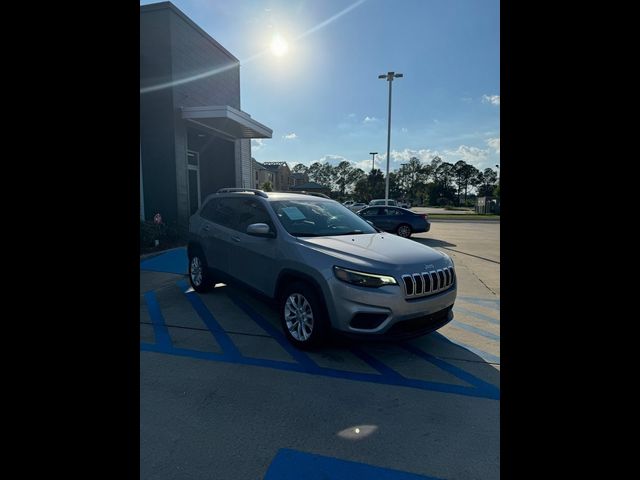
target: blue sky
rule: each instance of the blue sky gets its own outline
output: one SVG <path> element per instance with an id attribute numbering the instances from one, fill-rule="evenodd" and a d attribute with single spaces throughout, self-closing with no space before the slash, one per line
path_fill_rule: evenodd
<path id="1" fill-rule="evenodd" d="M 428 162 L 436 154 L 448 162 L 464 160 L 482 169 L 500 164 L 500 47 L 499 0 L 175 0 L 174 4 L 241 61 L 241 108 L 273 130 L 273 138 L 252 142 L 252 156 L 259 161 L 287 161 L 291 167 L 297 163 L 310 164 L 315 161 L 330 161 L 333 165 L 345 159 L 368 171 L 371 167 L 371 152 L 377 150 L 376 167 L 386 168 L 388 83 L 376 77 L 391 70 L 405 74 L 393 84 L 391 150 L 391 171 L 414 156 Z M 275 34 L 287 43 L 288 52 L 279 57 L 269 50 Z"/>

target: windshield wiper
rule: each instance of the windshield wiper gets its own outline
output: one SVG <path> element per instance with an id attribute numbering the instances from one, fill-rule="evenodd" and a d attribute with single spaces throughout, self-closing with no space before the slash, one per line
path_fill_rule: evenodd
<path id="1" fill-rule="evenodd" d="M 357 234 L 361 234 L 365 233 L 361 230 L 353 230 L 353 231 L 337 233 L 334 235 L 349 235 Z"/>

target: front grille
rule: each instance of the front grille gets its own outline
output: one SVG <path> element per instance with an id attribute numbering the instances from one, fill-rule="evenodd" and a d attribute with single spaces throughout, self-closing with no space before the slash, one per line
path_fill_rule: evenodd
<path id="1" fill-rule="evenodd" d="M 433 270 L 428 272 L 416 273 L 402 275 L 402 278 L 405 290 L 405 294 L 407 298 L 412 298 L 430 295 L 444 291 L 452 287 L 455 282 L 455 272 L 453 267 L 446 267 L 448 268 Z"/>

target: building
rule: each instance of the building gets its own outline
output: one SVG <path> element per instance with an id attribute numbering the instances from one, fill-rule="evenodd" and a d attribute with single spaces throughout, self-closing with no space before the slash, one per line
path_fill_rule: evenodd
<path id="1" fill-rule="evenodd" d="M 493 197 L 489 196 L 479 196 L 476 200 L 476 213 L 481 214 L 500 214 L 500 204 L 499 200 Z"/>
<path id="2" fill-rule="evenodd" d="M 289 177 L 289 187 L 295 187 L 309 182 L 309 178 L 307 174 L 302 172 L 294 172 L 296 173 L 291 173 Z"/>
<path id="3" fill-rule="evenodd" d="M 274 190 L 277 191 L 286 191 L 289 189 L 291 172 L 287 163 L 285 162 L 263 162 L 262 164 L 269 170 L 274 173 L 274 177 L 275 181 Z"/>
<path id="4" fill-rule="evenodd" d="M 165 222 L 187 229 L 189 216 L 196 211 L 205 197 L 223 187 L 253 187 L 250 139 L 255 138 L 272 138 L 272 130 L 254 119 L 240 108 L 240 61 L 170 2 L 140 6 L 140 171 L 141 219 L 150 219 L 159 212 Z"/>
<path id="5" fill-rule="evenodd" d="M 330 195 L 331 191 L 330 187 L 319 184 L 316 182 L 310 182 L 296 186 L 290 188 L 291 191 L 303 191 L 321 193 L 326 195 Z"/>
<path id="6" fill-rule="evenodd" d="M 253 178 L 255 183 L 254 188 L 258 189 L 262 189 L 262 186 L 267 182 L 271 183 L 272 189 L 275 189 L 275 174 L 253 158 L 252 159 Z"/>

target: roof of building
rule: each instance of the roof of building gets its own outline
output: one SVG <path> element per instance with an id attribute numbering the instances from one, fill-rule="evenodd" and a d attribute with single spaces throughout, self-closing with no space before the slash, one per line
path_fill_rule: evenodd
<path id="1" fill-rule="evenodd" d="M 285 166 L 288 168 L 288 166 L 286 162 L 263 162 L 262 165 L 268 169 L 273 171 L 277 171 L 280 167 Z"/>
<path id="2" fill-rule="evenodd" d="M 309 182 L 304 184 L 293 187 L 291 187 L 291 190 L 325 190 L 329 188 L 329 187 L 320 184 L 315 182 Z"/>
<path id="3" fill-rule="evenodd" d="M 235 62 L 240 63 L 239 59 L 232 54 L 211 36 L 172 3 L 168 1 L 161 2 L 139 6 L 142 14 L 146 11 L 151 11 L 165 9 L 169 9 L 181 18 L 202 35 L 215 46 Z"/>

